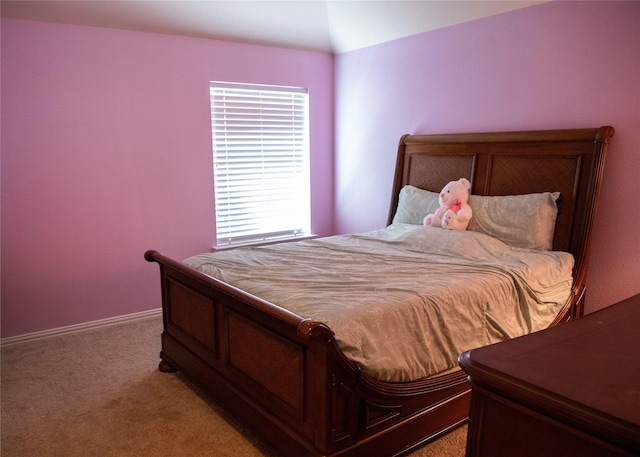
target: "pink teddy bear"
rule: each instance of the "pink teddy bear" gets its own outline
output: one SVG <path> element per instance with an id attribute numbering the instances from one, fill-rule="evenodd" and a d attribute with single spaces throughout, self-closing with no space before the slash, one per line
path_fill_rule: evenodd
<path id="1" fill-rule="evenodd" d="M 452 181 L 445 185 L 439 196 L 439 202 L 440 206 L 435 212 L 426 216 L 423 221 L 425 226 L 441 227 L 446 229 L 457 230 L 466 230 L 472 215 L 472 210 L 468 203 L 470 192 L 470 182 L 466 178 L 462 178 L 457 181 Z"/>

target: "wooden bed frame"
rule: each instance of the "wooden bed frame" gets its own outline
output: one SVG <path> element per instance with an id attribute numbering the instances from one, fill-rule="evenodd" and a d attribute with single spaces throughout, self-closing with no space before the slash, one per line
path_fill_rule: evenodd
<path id="1" fill-rule="evenodd" d="M 163 372 L 178 370 L 200 387 L 233 416 L 284 455 L 292 457 L 313 456 L 388 456 L 404 454 L 466 422 L 469 411 L 469 389 L 465 373 L 460 369 L 409 383 L 380 382 L 364 374 L 338 348 L 331 329 L 323 323 L 306 319 L 194 270 L 151 249 L 144 254 L 147 261 L 160 263 L 164 323 L 160 368 Z M 571 295 L 552 325 L 582 316 L 591 231 L 602 176 L 606 147 L 615 130 L 611 126 L 591 129 L 436 135 L 405 135 L 400 139 L 388 222 L 395 213 L 400 189 L 407 184 L 437 192 L 450 180 L 468 176 L 472 183 L 472 193 L 483 195 L 509 195 L 548 191 L 561 191 L 553 249 L 569 251 L 575 257 L 574 278 Z"/>

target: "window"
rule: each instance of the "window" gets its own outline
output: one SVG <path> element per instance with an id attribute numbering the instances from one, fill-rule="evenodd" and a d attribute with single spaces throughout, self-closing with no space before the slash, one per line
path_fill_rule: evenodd
<path id="1" fill-rule="evenodd" d="M 212 82 L 210 88 L 212 127 L 217 242 L 218 246 L 304 236 L 310 235 L 310 202 L 308 108 L 308 90 L 303 88 Z"/>

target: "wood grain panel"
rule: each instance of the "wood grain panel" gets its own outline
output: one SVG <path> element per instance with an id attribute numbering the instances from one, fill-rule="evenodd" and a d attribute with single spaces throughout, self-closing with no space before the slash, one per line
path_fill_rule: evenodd
<path id="1" fill-rule="evenodd" d="M 560 196 L 557 202 L 559 208 L 554 239 L 554 249 L 568 251 L 570 246 L 571 226 L 575 216 L 576 204 L 576 194 L 580 177 L 582 160 L 580 156 L 549 156 L 542 160 L 537 156 L 520 156 L 505 154 L 489 156 L 488 176 L 483 193 L 487 195 L 518 195 L 545 192 L 560 192 Z M 536 181 L 529 178 L 532 175 L 537 177 Z"/>
<path id="2" fill-rule="evenodd" d="M 448 155 L 431 155 L 416 153 L 409 156 L 406 166 L 407 166 L 406 184 L 435 192 L 440 192 L 445 185 L 450 181 L 465 177 L 471 180 L 473 175 L 475 156 L 472 154 Z"/>
<path id="3" fill-rule="evenodd" d="M 257 326 L 250 321 L 237 314 L 230 312 L 226 314 L 228 333 L 228 363 L 292 408 L 300 415 L 303 411 L 304 401 L 303 395 L 304 381 L 304 352 L 301 347 L 263 328 Z"/>
<path id="4" fill-rule="evenodd" d="M 217 359 L 218 353 L 218 346 L 216 343 L 215 328 L 215 314 L 214 301 L 186 287 L 180 283 L 172 279 L 168 279 L 166 283 L 167 292 L 171 305 L 168 311 L 168 319 L 170 324 L 174 325 L 201 344 L 215 353 Z"/>

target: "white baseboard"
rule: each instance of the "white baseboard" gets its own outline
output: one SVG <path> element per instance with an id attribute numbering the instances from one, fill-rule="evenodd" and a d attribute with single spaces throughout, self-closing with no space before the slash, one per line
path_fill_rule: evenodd
<path id="1" fill-rule="evenodd" d="M 47 330 L 10 337 L 0 339 L 0 346 L 6 346 L 48 338 L 68 334 L 120 324 L 160 316 L 162 313 L 162 308 L 104 319 Z"/>

